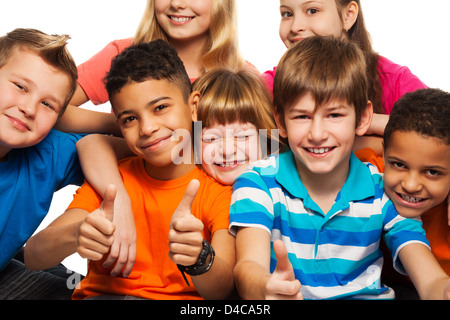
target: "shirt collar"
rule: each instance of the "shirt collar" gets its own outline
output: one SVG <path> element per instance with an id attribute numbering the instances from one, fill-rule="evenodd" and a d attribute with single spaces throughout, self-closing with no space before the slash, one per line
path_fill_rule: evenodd
<path id="1" fill-rule="evenodd" d="M 346 202 L 363 200 L 373 196 L 375 196 L 375 188 L 371 182 L 372 180 L 370 170 L 352 152 L 350 159 L 350 166 L 349 175 L 340 192 L 338 197 Z M 278 160 L 278 170 L 276 174 L 276 180 L 293 196 L 298 198 L 305 199 L 308 197 L 308 191 L 300 179 L 295 162 L 293 152 L 290 150 L 279 155 Z"/>

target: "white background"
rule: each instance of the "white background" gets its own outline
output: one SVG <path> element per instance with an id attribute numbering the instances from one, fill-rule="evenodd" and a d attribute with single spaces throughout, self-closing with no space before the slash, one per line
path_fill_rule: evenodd
<path id="1" fill-rule="evenodd" d="M 412 72 L 429 86 L 450 91 L 450 83 L 448 79 L 450 72 L 449 44 L 450 22 L 448 15 L 450 8 L 450 0 L 361 0 L 367 28 L 371 34 L 375 51 L 398 64 L 408 66 Z M 72 37 L 69 44 L 69 48 L 77 64 L 82 63 L 104 47 L 110 40 L 132 37 L 140 21 L 146 0 L 82 0 L 74 1 L 50 0 L 0 0 L 0 36 L 18 27 L 39 29 L 47 33 L 68 34 Z M 276 66 L 285 49 L 278 35 L 278 29 L 280 18 L 278 0 L 237 0 L 239 19 L 238 25 L 240 45 L 244 58 L 253 64 L 262 72 L 271 69 Z M 75 188 L 71 186 L 56 193 L 50 212 L 40 228 L 45 226 L 58 215 L 62 213 L 70 202 Z M 69 268 L 84 274 L 86 270 L 86 263 L 75 254 L 64 261 Z M 109 112 L 109 104 L 104 104 L 99 110 Z M 89 103 L 86 107 L 93 108 Z"/>

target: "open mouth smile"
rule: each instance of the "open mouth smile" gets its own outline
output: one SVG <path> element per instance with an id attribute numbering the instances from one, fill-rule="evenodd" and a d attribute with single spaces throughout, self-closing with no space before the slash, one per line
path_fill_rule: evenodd
<path id="1" fill-rule="evenodd" d="M 415 204 L 421 203 L 422 202 L 426 200 L 426 198 L 423 198 L 406 195 L 407 194 L 396 193 L 398 197 L 402 199 L 404 201 L 408 203 Z"/>
<path id="2" fill-rule="evenodd" d="M 177 16 L 173 16 L 169 15 L 169 18 L 173 21 L 178 24 L 184 24 L 194 19 L 193 17 Z"/>
<path id="3" fill-rule="evenodd" d="M 306 147 L 303 149 L 306 150 L 306 151 L 314 156 L 320 156 L 325 155 L 333 150 L 334 150 L 335 147 L 322 147 L 318 148 Z"/>
<path id="4" fill-rule="evenodd" d="M 232 161 L 234 162 L 219 163 L 215 163 L 213 164 L 223 169 L 228 169 L 230 170 L 235 168 L 245 163 L 245 161 Z"/>

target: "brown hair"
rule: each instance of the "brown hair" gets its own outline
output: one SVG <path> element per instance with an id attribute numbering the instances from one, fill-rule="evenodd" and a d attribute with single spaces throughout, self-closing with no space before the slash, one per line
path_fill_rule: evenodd
<path id="1" fill-rule="evenodd" d="M 275 108 L 280 115 L 284 115 L 284 109 L 296 99 L 309 92 L 314 97 L 317 109 L 333 99 L 340 99 L 353 105 L 356 113 L 356 125 L 358 125 L 362 113 L 368 105 L 366 67 L 364 55 L 357 45 L 346 40 L 340 40 L 330 36 L 325 37 L 315 36 L 307 38 L 291 47 L 283 56 L 278 66 L 274 81 L 273 91 Z"/>
<path id="2" fill-rule="evenodd" d="M 366 28 L 360 0 L 336 0 L 339 13 L 352 2 L 355 2 L 358 6 L 358 14 L 357 19 L 353 26 L 348 31 L 347 35 L 349 40 L 358 44 L 364 55 L 366 60 L 366 68 L 368 77 L 368 96 L 373 105 L 375 113 L 386 113 L 385 108 L 382 102 L 382 91 L 380 75 L 378 71 L 378 67 L 379 55 L 373 50 L 370 35 Z"/>
<path id="3" fill-rule="evenodd" d="M 71 38 L 67 35 L 50 35 L 35 29 L 28 29 L 18 28 L 8 33 L 4 36 L 0 38 L 0 68 L 4 66 L 16 49 L 26 50 L 30 50 L 34 52 L 50 65 L 68 75 L 70 82 L 70 89 L 67 95 L 60 115 L 63 113 L 75 92 L 77 85 L 77 79 L 78 75 L 76 65 L 71 55 L 66 46 L 67 40 Z"/>

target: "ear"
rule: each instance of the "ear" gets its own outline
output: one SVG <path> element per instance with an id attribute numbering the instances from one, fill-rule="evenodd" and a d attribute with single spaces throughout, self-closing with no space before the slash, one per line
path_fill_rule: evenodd
<path id="1" fill-rule="evenodd" d="M 373 115 L 373 106 L 370 100 L 369 102 L 368 100 L 366 108 L 364 110 L 361 115 L 361 118 L 355 132 L 357 136 L 362 136 L 366 133 L 370 126 L 372 121 Z"/>
<path id="2" fill-rule="evenodd" d="M 354 1 L 353 1 L 344 9 L 343 14 L 343 19 L 344 29 L 347 31 L 351 29 L 354 25 L 355 24 L 358 17 L 359 12 L 359 8 L 358 4 Z"/>
<path id="3" fill-rule="evenodd" d="M 287 138 L 287 129 L 286 131 L 285 125 L 284 116 L 280 114 L 277 112 L 278 108 L 276 106 L 273 111 L 273 113 L 276 124 L 279 131 L 279 135 L 283 138 Z"/>
<path id="4" fill-rule="evenodd" d="M 197 121 L 197 112 L 201 96 L 201 93 L 198 91 L 193 91 L 190 96 L 189 102 L 190 102 L 191 109 L 191 113 L 192 121 Z"/>

